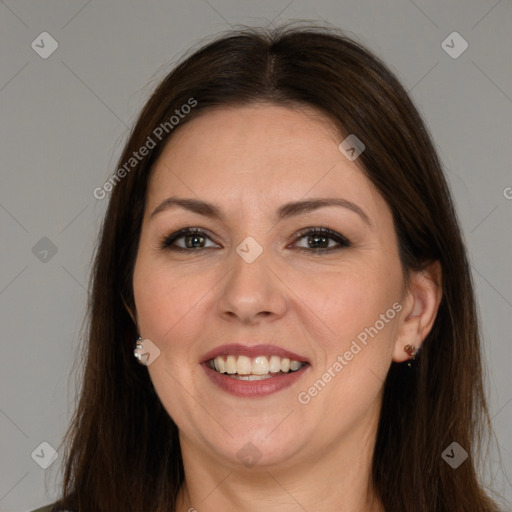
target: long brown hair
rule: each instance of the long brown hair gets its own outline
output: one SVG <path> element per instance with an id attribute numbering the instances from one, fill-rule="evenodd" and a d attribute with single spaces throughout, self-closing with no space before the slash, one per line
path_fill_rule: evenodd
<path id="1" fill-rule="evenodd" d="M 386 510 L 392 512 L 489 512 L 498 510 L 479 483 L 476 468 L 481 436 L 490 425 L 482 381 L 479 333 L 471 273 L 450 193 L 430 136 L 416 108 L 393 73 L 359 42 L 332 28 L 284 26 L 273 30 L 249 28 L 236 29 L 209 42 L 182 61 L 162 81 L 144 107 L 127 142 L 115 174 L 95 195 L 110 195 L 92 273 L 85 363 L 79 403 L 66 437 L 66 460 L 62 498 L 56 505 L 78 511 L 125 512 L 171 511 L 184 477 L 177 427 L 161 404 L 147 372 L 133 357 L 136 328 L 128 310 L 134 308 L 132 278 L 151 168 L 170 136 L 183 125 L 212 107 L 267 102 L 290 107 L 305 105 L 316 109 L 330 119 L 343 135 L 354 134 L 367 146 L 359 159 L 368 177 L 388 203 L 393 215 L 404 273 L 423 268 L 428 262 L 440 261 L 443 275 L 443 297 L 436 319 L 413 368 L 393 362 L 385 383 L 382 410 L 372 468 L 373 484 Z M 440 455 L 454 440 L 470 454 L 468 460 L 454 470 Z M 150 148 L 144 156 L 139 155 L 143 146 Z"/>

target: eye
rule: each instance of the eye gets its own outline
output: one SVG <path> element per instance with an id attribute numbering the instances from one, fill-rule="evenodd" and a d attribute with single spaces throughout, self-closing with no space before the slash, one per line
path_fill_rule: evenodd
<path id="1" fill-rule="evenodd" d="M 198 228 L 185 228 L 168 236 L 164 237 L 160 245 L 162 249 L 181 251 L 190 251 L 196 249 L 203 249 L 208 248 L 205 244 L 207 240 L 211 240 L 206 231 Z M 178 241 L 183 239 L 183 245 L 176 244 Z"/>
<path id="2" fill-rule="evenodd" d="M 320 254 L 330 252 L 351 246 L 350 241 L 342 235 L 328 228 L 318 227 L 313 228 L 308 228 L 299 232 L 297 240 L 305 239 L 308 247 L 297 247 L 301 250 L 303 250 L 313 254 Z M 330 245 L 332 241 L 336 242 L 334 246 Z"/>
<path id="3" fill-rule="evenodd" d="M 308 252 L 311 254 L 320 254 L 330 252 L 351 246 L 350 241 L 345 237 L 339 233 L 328 228 L 320 227 L 314 228 L 307 228 L 299 232 L 296 240 L 303 239 L 307 241 L 307 247 L 303 247 L 297 246 L 297 242 L 294 244 L 299 250 Z M 205 230 L 198 228 L 185 228 L 165 237 L 164 237 L 160 244 L 161 249 L 186 252 L 205 249 L 219 246 L 212 241 L 209 235 Z M 213 245 L 207 246 L 209 240 Z M 334 241 L 334 246 L 330 243 Z"/>

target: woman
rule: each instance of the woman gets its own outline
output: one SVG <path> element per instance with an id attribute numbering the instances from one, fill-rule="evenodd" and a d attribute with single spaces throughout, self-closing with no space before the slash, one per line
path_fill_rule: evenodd
<path id="1" fill-rule="evenodd" d="M 79 405 L 69 431 L 62 498 L 51 510 L 96 511 L 341 511 L 488 512 L 498 510 L 478 481 L 476 463 L 480 437 L 489 420 L 482 383 L 478 328 L 470 270 L 448 187 L 427 130 L 406 92 L 384 64 L 358 43 L 331 29 L 285 27 L 272 31 L 248 29 L 227 34 L 193 53 L 164 79 L 145 106 L 126 145 L 117 170 L 95 193 L 96 198 L 110 196 L 93 272 L 87 355 Z"/>

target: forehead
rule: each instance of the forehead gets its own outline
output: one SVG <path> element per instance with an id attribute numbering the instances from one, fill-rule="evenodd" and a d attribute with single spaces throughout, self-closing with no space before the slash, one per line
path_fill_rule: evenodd
<path id="1" fill-rule="evenodd" d="M 319 156 L 320 150 L 315 151 L 314 146 L 323 140 L 324 151 L 326 145 L 331 145 L 335 155 L 339 156 L 336 149 L 341 138 L 332 122 L 319 112 L 311 108 L 298 106 L 294 109 L 267 103 L 242 106 L 215 108 L 206 110 L 177 130 L 176 134 L 172 136 L 164 149 L 161 158 L 165 158 L 171 154 L 175 158 L 186 150 L 195 149 L 194 155 L 188 155 L 195 159 L 206 158 L 205 153 L 219 161 L 229 162 L 233 157 L 258 156 L 258 161 L 282 157 L 289 161 L 300 160 L 301 156 L 308 156 L 308 160 Z"/>
<path id="2" fill-rule="evenodd" d="M 252 202 L 284 202 L 308 196 L 336 196 L 356 199 L 371 210 L 386 206 L 363 172 L 358 161 L 349 161 L 338 148 L 343 138 L 332 122 L 324 115 L 313 109 L 305 108 L 295 109 L 269 104 L 252 105 L 208 110 L 181 127 L 173 134 L 153 168 L 149 189 L 150 203 L 155 203 L 169 195 L 181 194 L 189 196 L 193 195 L 206 199 L 214 197 L 221 201 L 237 200 Z"/>

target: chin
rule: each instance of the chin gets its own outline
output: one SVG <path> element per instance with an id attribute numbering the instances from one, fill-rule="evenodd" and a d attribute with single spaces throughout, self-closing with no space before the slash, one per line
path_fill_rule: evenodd
<path id="1" fill-rule="evenodd" d="M 279 426 L 272 433 L 272 429 L 259 427 L 249 428 L 228 429 L 232 436 L 226 433 L 219 438 L 205 440 L 219 459 L 225 460 L 227 464 L 238 469 L 245 467 L 249 469 L 268 469 L 284 464 L 289 464 L 291 460 L 310 445 L 311 437 L 306 435 L 302 426 L 297 426 L 297 431 L 289 427 L 278 433 Z"/>

